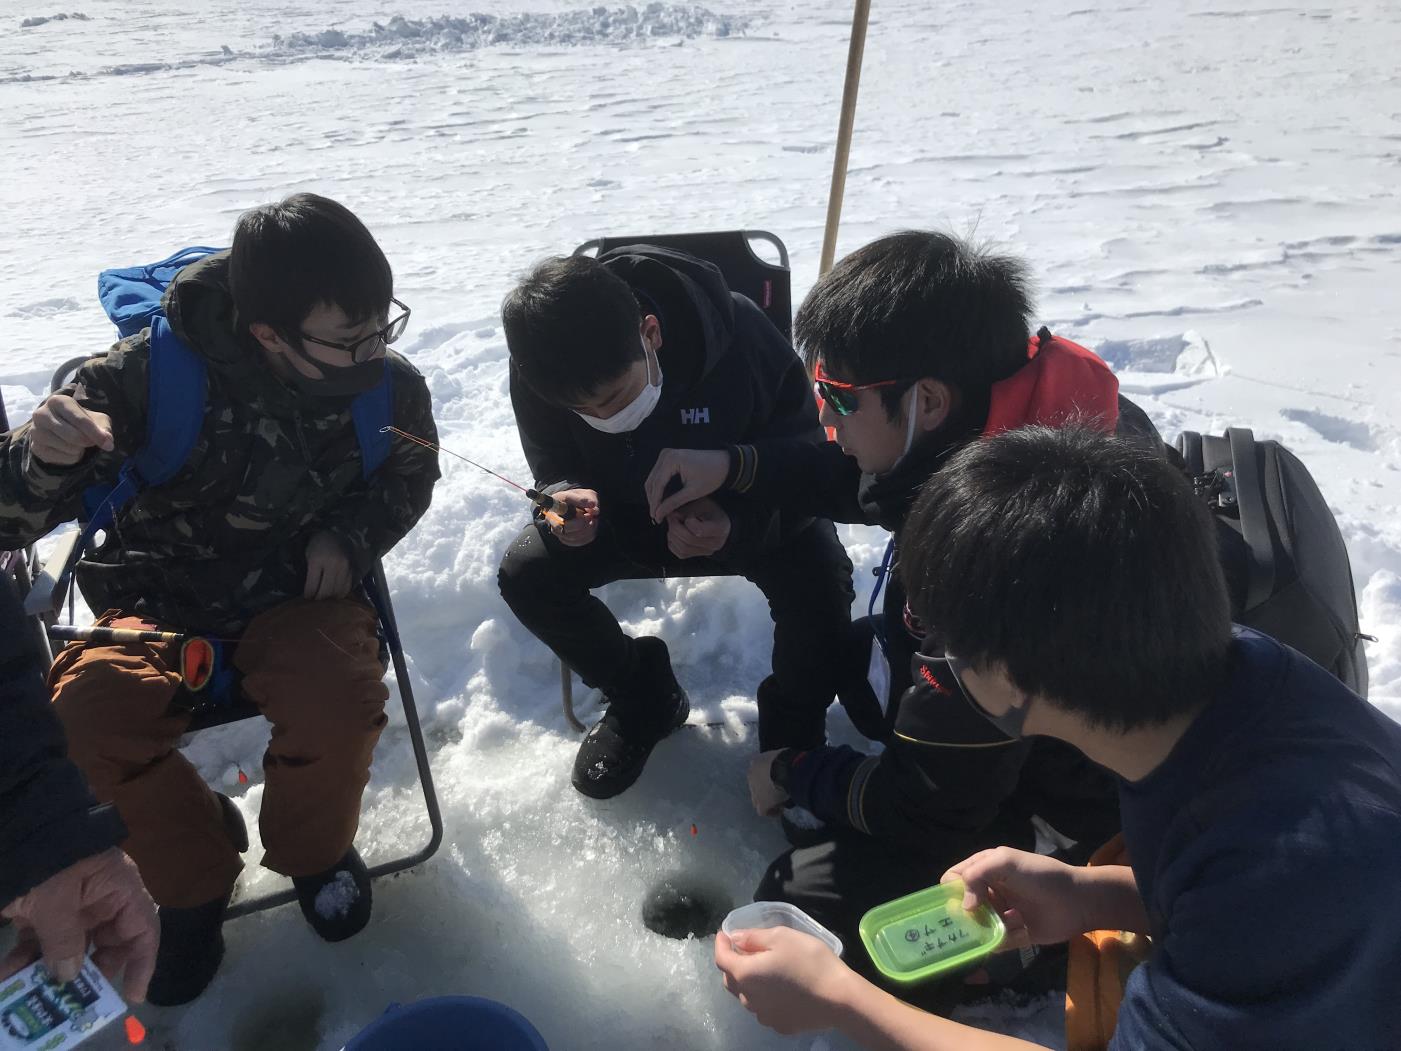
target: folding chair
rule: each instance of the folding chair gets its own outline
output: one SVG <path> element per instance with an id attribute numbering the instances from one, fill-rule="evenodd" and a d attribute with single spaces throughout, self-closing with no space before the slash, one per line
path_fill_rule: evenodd
<path id="1" fill-rule="evenodd" d="M 708 261 L 719 268 L 730 289 L 751 299 L 790 342 L 792 326 L 791 279 L 788 250 L 779 237 L 769 232 L 760 230 L 731 230 L 727 231 L 622 237 L 611 236 L 592 239 L 577 247 L 573 254 L 602 254 L 623 246 L 643 244 L 678 250 Z M 588 728 L 576 715 L 573 702 L 573 675 L 568 665 L 559 661 L 563 715 L 571 727 L 582 734 Z M 764 242 L 775 248 L 779 256 L 779 264 L 767 262 L 756 254 L 751 243 L 756 241 Z"/>
<path id="2" fill-rule="evenodd" d="M 397 873 L 425 862 L 435 854 L 441 844 L 444 832 L 439 803 L 435 792 L 426 745 L 382 564 L 377 560 L 363 584 L 375 601 L 381 634 L 392 659 L 431 829 L 430 839 L 420 851 L 370 867 L 371 878 Z M 56 651 L 47 633 L 57 622 L 66 598 L 71 616 L 72 592 L 63 573 L 80 535 L 75 531 L 61 539 L 48 559 L 41 560 L 32 549 L 0 555 L 0 565 L 14 572 L 26 609 L 36 623 L 36 644 L 49 662 Z M 227 703 L 196 710 L 186 734 L 259 716 L 259 710 L 237 690 Z M 290 888 L 234 902 L 227 915 L 230 919 L 261 912 L 296 900 L 296 890 Z M 50 388 L 57 391 L 83 362 L 97 355 L 87 355 L 66 362 L 55 374 Z M 0 397 L 0 421 L 8 431 L 8 423 Z"/>

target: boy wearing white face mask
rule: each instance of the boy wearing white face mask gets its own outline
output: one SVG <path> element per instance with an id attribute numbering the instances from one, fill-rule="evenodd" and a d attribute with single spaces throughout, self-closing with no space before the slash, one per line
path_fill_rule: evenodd
<path id="1" fill-rule="evenodd" d="M 775 622 L 773 672 L 757 688 L 760 748 L 815 747 L 824 742 L 825 712 L 835 693 L 825 658 L 850 632 L 851 566 L 831 522 L 733 492 L 687 502 L 653 521 L 643 485 L 661 449 L 674 446 L 719 450 L 729 445 L 777 440 L 812 446 L 824 440 L 810 383 L 791 345 L 752 301 L 728 289 L 717 267 L 684 253 L 638 244 L 600 257 L 557 257 L 542 262 L 505 298 L 502 317 L 510 353 L 510 391 L 523 448 L 538 488 L 580 512 L 561 523 L 536 519 L 507 550 L 498 577 L 503 596 L 521 621 L 589 684 L 604 691 L 609 708 L 581 745 L 572 776 L 577 790 L 596 799 L 614 797 L 637 780 L 654 745 L 685 721 L 690 708 L 660 637 L 629 638 L 592 589 L 622 578 L 739 574 L 760 586 Z"/>
<path id="2" fill-rule="evenodd" d="M 754 805 L 762 813 L 799 806 L 825 823 L 823 830 L 773 862 L 754 897 L 796 903 L 850 945 L 859 945 L 858 919 L 876 905 L 924 887 L 950 864 L 986 846 L 1032 846 L 1034 813 L 1091 851 L 1118 830 L 1113 782 L 1064 745 L 1013 741 L 912 671 L 926 629 L 909 612 L 897 572 L 901 531 L 918 489 L 951 455 L 985 434 L 1079 417 L 1162 444 L 1143 412 L 1119 396 L 1110 368 L 1088 351 L 1043 329 L 1029 340 L 1031 303 L 1026 265 L 1014 257 L 993 254 L 943 233 L 913 231 L 886 236 L 848 256 L 818 281 L 796 314 L 795 332 L 823 402 L 821 422 L 835 431 L 836 443 L 807 448 L 771 441 L 719 453 L 667 450 L 647 483 L 654 514 L 667 515 L 673 503 L 736 489 L 837 521 L 878 525 L 891 534 L 877 589 L 845 648 L 827 656 L 841 699 L 858 730 L 885 747 L 869 754 L 850 747 L 786 748 L 756 756 L 749 777 Z M 959 989 L 915 986 L 921 1006 L 938 1011 L 957 1001 Z M 860 951 L 848 959 L 863 975 L 882 981 Z M 664 497 L 670 479 L 680 476 L 681 488 Z"/>

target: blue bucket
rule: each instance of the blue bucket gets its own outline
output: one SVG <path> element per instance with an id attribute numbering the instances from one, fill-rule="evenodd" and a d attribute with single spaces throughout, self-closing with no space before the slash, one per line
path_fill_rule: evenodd
<path id="1" fill-rule="evenodd" d="M 405 1005 L 391 1004 L 383 1015 L 350 1040 L 343 1051 L 404 1051 L 411 1048 L 415 1051 L 548 1051 L 546 1043 L 531 1023 L 515 1010 L 492 1000 L 466 996 L 445 996 L 426 999 Z"/>

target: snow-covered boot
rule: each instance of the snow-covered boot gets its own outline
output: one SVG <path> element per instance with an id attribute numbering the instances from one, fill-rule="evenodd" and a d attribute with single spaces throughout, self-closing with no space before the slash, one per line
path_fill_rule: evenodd
<path id="1" fill-rule="evenodd" d="M 222 896 L 201 905 L 187 908 L 159 907 L 160 936 L 155 969 L 149 985 L 147 999 L 155 1006 L 175 1006 L 190 1002 L 205 990 L 217 972 L 225 951 L 222 924 L 234 890 L 231 886 Z M 227 796 L 218 795 L 225 825 L 231 841 L 240 853 L 248 851 L 248 840 L 246 826 L 238 809 Z"/>
<path id="2" fill-rule="evenodd" d="M 311 927 L 326 941 L 335 942 L 347 939 L 362 930 L 370 919 L 372 903 L 371 883 L 368 870 L 353 845 L 343 859 L 330 869 L 318 874 L 293 879 L 301 910 Z"/>
<path id="3" fill-rule="evenodd" d="M 623 792 L 638 779 L 654 746 L 686 721 L 689 714 L 689 701 L 672 672 L 667 647 L 660 638 L 642 637 L 634 641 L 636 657 L 633 671 L 621 688 L 608 694 L 609 704 L 604 716 L 591 728 L 578 750 L 571 780 L 577 791 L 596 799 L 611 798 Z"/>

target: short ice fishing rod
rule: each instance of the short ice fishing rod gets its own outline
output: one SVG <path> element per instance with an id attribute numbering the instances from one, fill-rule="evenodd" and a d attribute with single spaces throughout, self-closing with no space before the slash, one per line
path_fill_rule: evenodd
<path id="1" fill-rule="evenodd" d="M 533 504 L 540 509 L 543 516 L 554 524 L 560 524 L 577 516 L 579 510 L 572 505 L 560 501 L 535 489 L 522 486 L 511 479 L 467 457 L 393 426 L 387 426 L 381 429 L 381 433 L 390 433 L 436 452 L 446 453 L 470 464 L 524 493 Z"/>

